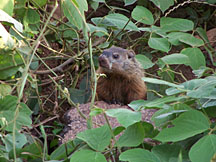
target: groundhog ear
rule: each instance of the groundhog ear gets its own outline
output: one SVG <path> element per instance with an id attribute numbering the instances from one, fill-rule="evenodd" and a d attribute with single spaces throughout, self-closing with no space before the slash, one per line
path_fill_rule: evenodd
<path id="1" fill-rule="evenodd" d="M 134 58 L 135 56 L 135 52 L 133 50 L 129 50 L 128 55 L 129 60 L 130 58 Z"/>

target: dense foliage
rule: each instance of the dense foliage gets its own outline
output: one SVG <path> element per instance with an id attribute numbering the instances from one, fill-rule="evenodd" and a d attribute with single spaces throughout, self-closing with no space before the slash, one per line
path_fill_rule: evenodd
<path id="1" fill-rule="evenodd" d="M 35 0 L 0 0 L 0 120 L 1 130 L 0 161 L 35 162 L 46 161 L 55 162 L 59 161 L 82 162 L 104 162 L 108 161 L 151 162 L 205 162 L 216 161 L 216 126 L 215 122 L 216 112 L 216 73 L 215 69 L 216 51 L 214 45 L 215 39 L 209 41 L 206 31 L 216 27 L 216 14 L 215 10 L 216 4 L 215 0 L 197 1 L 167 0 L 163 2 L 159 0 L 120 0 L 116 1 L 94 0 L 63 0 L 59 1 Z M 142 79 L 148 84 L 148 100 L 133 101 L 129 105 L 134 111 L 120 108 L 107 110 L 94 107 L 97 81 L 98 77 L 95 72 L 98 54 L 104 49 L 113 45 L 127 47 L 136 51 L 136 57 L 146 71 L 146 77 Z M 61 116 L 61 108 L 68 104 L 78 109 L 80 104 L 87 102 L 91 100 L 91 112 L 87 118 L 90 128 L 91 126 L 91 117 L 100 114 L 116 118 L 121 126 L 112 129 L 108 121 L 104 126 L 88 129 L 77 134 L 77 139 L 58 146 L 58 135 L 62 130 L 61 122 L 55 122 L 50 125 L 46 123 L 59 117 L 58 110 Z M 159 109 L 152 117 L 152 124 L 141 120 L 141 111 L 144 109 Z M 46 103 L 51 101 L 53 95 L 55 99 L 49 108 Z M 46 92 L 48 85 L 52 87 L 51 91 Z M 121 136 L 116 138 L 121 132 Z"/>

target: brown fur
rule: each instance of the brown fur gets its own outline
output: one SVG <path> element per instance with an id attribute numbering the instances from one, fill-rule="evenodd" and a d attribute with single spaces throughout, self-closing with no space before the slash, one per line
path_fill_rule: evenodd
<path id="1" fill-rule="evenodd" d="M 147 98 L 146 97 L 146 93 L 147 89 L 145 84 L 143 80 L 140 78 L 144 77 L 144 71 L 142 70 L 140 65 L 134 57 L 135 55 L 133 51 L 128 50 L 117 47 L 112 47 L 109 49 L 105 50 L 103 54 L 100 56 L 99 60 L 100 66 L 98 70 L 97 69 L 97 73 L 101 74 L 102 73 L 106 74 L 106 77 L 100 77 L 97 84 L 97 93 L 99 100 L 102 100 L 113 103 L 114 102 L 120 103 L 127 104 L 134 100 L 143 99 Z M 117 60 L 112 56 L 115 54 L 119 55 Z M 110 68 L 110 64 L 112 65 Z"/>

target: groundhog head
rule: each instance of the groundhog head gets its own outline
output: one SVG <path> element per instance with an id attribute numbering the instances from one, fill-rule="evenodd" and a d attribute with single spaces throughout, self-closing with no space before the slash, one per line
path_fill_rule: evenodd
<path id="1" fill-rule="evenodd" d="M 103 70 L 103 72 L 108 73 L 113 73 L 117 74 L 124 75 L 124 73 L 133 73 L 133 70 L 137 63 L 136 59 L 135 58 L 135 54 L 133 50 L 128 50 L 118 47 L 112 46 L 111 48 L 104 50 L 102 54 L 99 57 L 99 64 L 100 66 Z"/>

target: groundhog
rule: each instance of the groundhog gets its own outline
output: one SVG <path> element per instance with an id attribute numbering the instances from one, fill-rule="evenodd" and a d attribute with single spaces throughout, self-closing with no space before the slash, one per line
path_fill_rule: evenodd
<path id="1" fill-rule="evenodd" d="M 135 54 L 133 50 L 128 50 L 118 47 L 112 47 L 105 50 L 99 57 L 99 67 L 97 71 L 98 74 L 104 74 L 107 76 L 103 77 L 102 76 L 98 79 L 97 88 L 97 95 L 99 100 L 103 100 L 109 103 L 127 104 L 134 100 L 142 99 L 146 99 L 146 95 L 147 89 L 145 83 L 141 78 L 144 77 L 144 71 L 141 66 L 135 58 Z"/>

